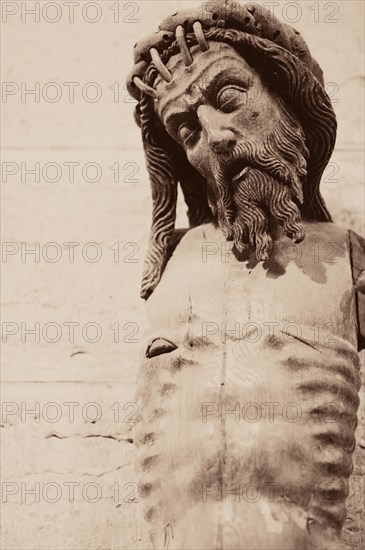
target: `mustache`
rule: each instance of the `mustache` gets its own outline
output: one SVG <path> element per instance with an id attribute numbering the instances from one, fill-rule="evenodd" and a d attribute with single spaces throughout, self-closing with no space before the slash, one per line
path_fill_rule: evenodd
<path id="1" fill-rule="evenodd" d="M 291 166 L 266 146 L 263 150 L 254 142 L 249 143 L 239 143 L 226 159 L 219 161 L 218 170 L 223 179 L 230 184 L 235 177 L 246 167 L 255 168 L 270 175 L 291 189 L 295 197 L 302 203 L 303 199 L 302 186 L 302 182 Z M 307 175 L 305 170 L 303 176 Z"/>

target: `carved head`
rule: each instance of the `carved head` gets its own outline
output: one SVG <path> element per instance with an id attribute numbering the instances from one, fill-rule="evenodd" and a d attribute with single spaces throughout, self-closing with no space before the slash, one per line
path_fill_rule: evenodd
<path id="1" fill-rule="evenodd" d="M 321 71 L 298 32 L 279 21 L 265 9 L 256 5 L 243 5 L 226 1 L 206 3 L 196 11 L 175 14 L 161 23 L 160 31 L 136 47 L 135 66 L 128 80 L 129 90 L 139 101 L 136 111 L 137 120 L 141 127 L 147 164 L 152 186 L 153 206 L 153 221 L 142 286 L 142 297 L 147 298 L 158 283 L 168 258 L 176 215 L 177 183 L 181 186 L 187 204 L 190 225 L 195 226 L 208 221 L 216 221 L 240 254 L 254 250 L 258 261 L 269 257 L 273 237 L 283 232 L 297 243 L 305 237 L 301 220 L 331 221 L 319 191 L 320 178 L 333 150 L 336 132 L 336 120 L 328 97 L 324 90 Z"/>

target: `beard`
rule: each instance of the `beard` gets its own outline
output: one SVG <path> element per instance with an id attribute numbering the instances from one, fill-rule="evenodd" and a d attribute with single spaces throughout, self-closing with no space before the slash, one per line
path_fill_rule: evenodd
<path id="1" fill-rule="evenodd" d="M 215 166 L 215 179 L 209 186 L 209 204 L 226 238 L 233 241 L 239 252 L 255 251 L 257 260 L 266 260 L 269 256 L 275 236 L 279 228 L 295 243 L 302 241 L 305 235 L 299 208 L 303 201 L 303 188 L 307 174 L 306 167 L 309 154 L 305 142 L 305 138 L 302 128 L 282 104 L 282 115 L 279 122 L 272 132 L 267 136 L 262 144 L 251 142 L 240 143 Z"/>

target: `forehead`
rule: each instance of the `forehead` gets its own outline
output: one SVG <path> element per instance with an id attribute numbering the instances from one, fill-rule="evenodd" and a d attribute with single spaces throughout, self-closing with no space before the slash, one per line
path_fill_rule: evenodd
<path id="1" fill-rule="evenodd" d="M 198 46 L 191 47 L 190 51 L 194 62 L 186 68 L 180 54 L 172 57 L 166 64 L 173 76 L 171 82 L 167 82 L 159 75 L 156 79 L 154 86 L 158 94 L 155 103 L 155 109 L 160 118 L 164 118 L 172 107 L 182 110 L 187 110 L 193 104 L 199 101 L 202 95 L 202 91 L 206 90 L 213 81 L 226 80 L 228 81 L 230 77 L 239 78 L 243 81 L 248 81 L 255 72 L 238 53 L 229 45 L 218 42 L 209 42 L 209 50 L 202 52 Z"/>

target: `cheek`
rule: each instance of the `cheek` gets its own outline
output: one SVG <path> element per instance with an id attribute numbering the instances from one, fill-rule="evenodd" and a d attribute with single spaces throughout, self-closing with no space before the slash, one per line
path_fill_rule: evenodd
<path id="1" fill-rule="evenodd" d="M 267 134 L 278 122 L 278 111 L 276 106 L 271 101 L 267 101 L 266 98 L 262 98 L 259 104 L 257 102 L 246 104 L 244 108 L 238 110 L 232 114 L 231 123 L 232 127 L 236 128 L 236 135 L 249 140 L 256 139 L 263 139 Z"/>

